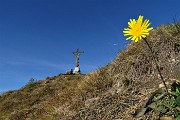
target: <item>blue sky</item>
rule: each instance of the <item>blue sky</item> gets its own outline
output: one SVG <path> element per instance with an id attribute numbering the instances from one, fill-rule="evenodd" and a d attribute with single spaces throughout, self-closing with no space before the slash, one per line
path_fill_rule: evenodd
<path id="1" fill-rule="evenodd" d="M 80 66 L 83 73 L 87 73 L 96 70 L 100 67 L 105 65 L 112 61 L 116 56 L 119 50 L 125 49 L 128 42 L 125 38 L 122 33 L 124 27 L 127 27 L 127 23 L 131 17 L 137 19 L 138 16 L 141 15 L 150 20 L 154 28 L 162 24 L 172 23 L 174 17 L 178 22 L 180 19 L 180 0 L 0 0 L 0 91 L 4 91 L 18 89 L 27 84 L 30 78 L 34 78 L 38 80 L 42 80 L 48 76 L 53 76 L 75 67 L 75 58 L 72 53 L 74 51 L 78 48 L 85 52 L 80 58 Z"/>

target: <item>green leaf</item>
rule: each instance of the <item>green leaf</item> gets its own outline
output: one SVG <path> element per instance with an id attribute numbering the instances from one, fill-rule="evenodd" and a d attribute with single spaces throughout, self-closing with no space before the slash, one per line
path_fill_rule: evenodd
<path id="1" fill-rule="evenodd" d="M 158 106 L 157 110 L 162 113 L 166 113 L 167 111 L 168 110 L 164 107 L 166 106 Z"/>
<path id="2" fill-rule="evenodd" d="M 173 108 L 172 110 L 175 116 L 176 116 L 180 115 L 180 111 L 179 113 L 176 108 Z"/>
<path id="3" fill-rule="evenodd" d="M 176 87 L 176 93 L 180 94 L 180 87 Z"/>
<path id="4" fill-rule="evenodd" d="M 175 102 L 175 99 L 173 95 L 172 97 L 170 97 L 169 101 L 171 104 L 172 106 Z"/>
<path id="5" fill-rule="evenodd" d="M 157 110 L 157 105 L 154 103 L 151 104 L 147 106 L 152 109 Z"/>
<path id="6" fill-rule="evenodd" d="M 180 106 L 180 96 L 176 98 L 175 103 L 179 106 Z"/>
<path id="7" fill-rule="evenodd" d="M 163 93 L 158 96 L 153 98 L 153 101 L 156 102 L 162 98 L 167 94 L 165 93 Z"/>
<path id="8" fill-rule="evenodd" d="M 176 104 L 175 105 L 175 100 L 174 96 L 172 96 L 168 97 L 164 102 L 164 105 L 169 108 L 172 109 L 174 108 Z"/>
<path id="9" fill-rule="evenodd" d="M 180 120 L 180 115 L 176 117 L 175 120 Z"/>
<path id="10" fill-rule="evenodd" d="M 176 91 L 171 93 L 173 95 L 178 96 L 176 97 L 180 96 L 180 87 L 176 87 Z"/>

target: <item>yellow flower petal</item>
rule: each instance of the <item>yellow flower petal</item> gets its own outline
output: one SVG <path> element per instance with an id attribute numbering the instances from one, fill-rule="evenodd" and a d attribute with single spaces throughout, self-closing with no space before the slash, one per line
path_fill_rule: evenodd
<path id="1" fill-rule="evenodd" d="M 125 39 L 128 40 L 132 38 L 131 36 L 127 38 Z"/>
<path id="2" fill-rule="evenodd" d="M 142 40 L 140 39 L 147 37 L 145 36 L 149 35 L 150 30 L 154 29 L 151 27 L 152 28 L 147 28 L 149 27 L 151 23 L 150 24 L 149 20 L 145 19 L 143 23 L 143 20 L 144 16 L 142 16 L 140 15 L 137 20 L 133 19 L 130 19 L 129 23 L 128 21 L 128 28 L 124 28 L 124 32 L 123 30 L 124 36 L 128 36 L 129 37 L 125 40 L 129 40 L 130 39 L 136 42 L 139 40 Z"/>
<path id="3" fill-rule="evenodd" d="M 135 42 L 138 42 L 138 36 L 135 40 Z"/>

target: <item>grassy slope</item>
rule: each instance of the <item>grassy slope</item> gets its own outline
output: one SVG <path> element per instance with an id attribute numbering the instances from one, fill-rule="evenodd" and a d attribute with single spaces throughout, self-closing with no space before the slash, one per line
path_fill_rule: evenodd
<path id="1" fill-rule="evenodd" d="M 158 87 L 159 83 L 161 83 L 160 79 L 158 75 L 157 70 L 153 61 L 152 62 L 152 57 L 150 52 L 147 46 L 142 40 L 137 43 L 132 43 L 128 46 L 126 50 L 119 53 L 115 60 L 107 66 L 107 71 L 109 75 L 113 81 L 113 86 L 110 90 L 112 94 L 104 96 L 95 104 L 90 107 L 80 111 L 76 116 L 79 119 L 86 116 L 87 119 L 99 118 L 100 119 L 118 119 L 120 118 L 129 120 L 134 119 L 131 113 L 133 113 L 135 109 L 142 105 L 144 100 L 149 96 L 151 92 L 155 91 Z M 147 38 L 148 41 L 153 48 L 154 52 L 157 56 L 159 60 L 158 63 L 161 67 L 161 69 L 163 76 L 166 80 L 171 79 L 180 79 L 180 24 L 177 25 L 173 24 L 168 25 L 163 25 L 152 31 L 150 35 Z M 150 119 L 154 120 L 156 116 L 153 117 L 148 115 L 141 119 L 146 119 L 150 116 L 149 120 Z M 114 95 L 113 91 L 117 91 L 119 93 Z"/>
<path id="2" fill-rule="evenodd" d="M 82 119 L 115 119 L 119 118 L 128 119 L 133 119 L 130 114 L 138 107 L 142 104 L 142 102 L 150 93 L 156 89 L 160 81 L 149 51 L 146 45 L 142 40 L 137 43 L 131 43 L 125 51 L 120 52 L 113 62 L 93 73 L 90 73 L 86 75 L 77 75 L 73 76 L 61 75 L 46 78 L 45 80 L 40 81 L 29 84 L 19 90 L 7 92 L 0 96 L 0 119 L 23 120 L 28 118 L 33 120 L 36 119 L 48 120 L 69 119 L 77 120 Z M 176 25 L 172 24 L 170 25 L 164 25 L 159 27 L 151 32 L 147 39 L 158 57 L 162 72 L 165 78 L 172 78 L 179 79 L 180 77 L 180 24 Z M 146 116 L 142 119 L 146 119 L 150 116 Z"/>
<path id="3" fill-rule="evenodd" d="M 107 79 L 105 73 L 101 72 L 104 70 L 99 70 L 101 71 L 91 74 L 91 73 L 87 75 L 60 75 L 52 77 L 49 77 L 44 80 L 28 84 L 24 87 L 19 90 L 15 91 L 10 91 L 5 93 L 0 96 L 0 119 L 4 120 L 6 118 L 16 120 L 23 120 L 29 118 L 33 120 L 36 119 L 50 120 L 53 119 L 68 119 L 70 115 L 71 116 L 72 116 L 83 107 L 84 107 L 84 101 L 88 98 L 90 98 L 96 96 L 102 92 L 100 90 L 110 87 L 112 85 L 112 81 L 111 79 Z"/>

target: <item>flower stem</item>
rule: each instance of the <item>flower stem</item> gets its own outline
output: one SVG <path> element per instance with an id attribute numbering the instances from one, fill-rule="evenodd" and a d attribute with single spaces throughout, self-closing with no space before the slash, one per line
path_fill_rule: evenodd
<path id="1" fill-rule="evenodd" d="M 164 79 L 161 73 L 160 68 L 157 62 L 158 60 L 157 56 L 155 56 L 151 46 L 150 45 L 146 39 L 147 38 L 143 38 L 143 39 L 149 48 L 152 55 L 154 61 L 157 69 L 159 73 L 161 79 L 165 87 L 167 93 L 168 93 L 168 89 Z"/>

